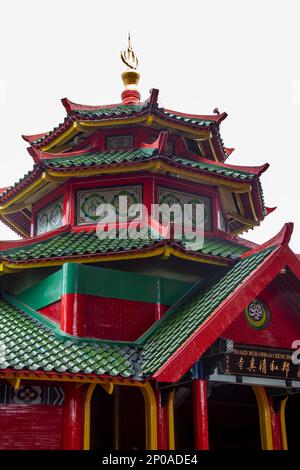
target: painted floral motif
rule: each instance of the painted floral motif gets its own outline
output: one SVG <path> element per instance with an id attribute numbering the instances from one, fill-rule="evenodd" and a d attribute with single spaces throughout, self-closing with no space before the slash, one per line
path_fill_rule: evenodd
<path id="1" fill-rule="evenodd" d="M 21 385 L 19 389 L 15 390 L 11 385 L 5 384 L 0 384 L 0 404 L 27 404 L 62 405 L 64 400 L 64 392 L 62 387 L 48 386 Z"/>
<path id="2" fill-rule="evenodd" d="M 102 216 L 97 215 L 97 209 L 102 204 L 110 204 L 114 206 L 116 210 L 116 214 L 121 218 L 126 215 L 128 207 L 134 204 L 142 202 L 142 186 L 132 186 L 127 187 L 109 188 L 104 188 L 100 190 L 94 190 L 78 191 L 77 196 L 77 224 L 90 224 L 99 222 L 105 216 L 105 212 Z M 127 203 L 126 207 L 119 207 L 119 197 L 124 196 Z"/>
<path id="3" fill-rule="evenodd" d="M 19 390 L 15 392 L 13 402 L 15 403 L 40 404 L 42 400 L 41 395 L 42 397 L 42 388 L 38 386 L 24 386 L 19 388 Z"/>
<path id="4" fill-rule="evenodd" d="M 187 214 L 192 221 L 192 225 L 195 226 L 196 208 L 196 204 L 200 204 L 204 206 L 204 227 L 207 231 L 211 230 L 211 202 L 209 198 L 179 191 L 171 191 L 165 188 L 159 187 L 158 190 L 158 200 L 159 204 L 167 204 L 170 206 L 174 204 L 179 204 L 183 211 L 184 205 L 189 205 L 191 208 L 190 214 Z"/>

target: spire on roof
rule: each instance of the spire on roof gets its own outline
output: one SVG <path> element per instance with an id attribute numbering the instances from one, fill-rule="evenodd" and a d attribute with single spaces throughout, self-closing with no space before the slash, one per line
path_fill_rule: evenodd
<path id="1" fill-rule="evenodd" d="M 121 75 L 123 83 L 125 88 L 121 95 L 123 104 L 131 104 L 138 103 L 141 97 L 139 91 L 137 90 L 137 86 L 140 78 L 140 74 L 137 70 L 138 64 L 138 60 L 137 56 L 132 47 L 130 34 L 129 32 L 128 39 L 128 44 L 127 49 L 121 50 L 121 58 L 123 62 L 127 67 L 127 68 Z"/>

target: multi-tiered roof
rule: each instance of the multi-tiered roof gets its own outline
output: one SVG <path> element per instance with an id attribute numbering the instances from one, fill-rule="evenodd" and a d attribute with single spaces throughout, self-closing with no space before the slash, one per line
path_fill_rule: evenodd
<path id="1" fill-rule="evenodd" d="M 239 237 L 239 234 L 257 226 L 271 210 L 265 207 L 260 179 L 268 164 L 258 167 L 232 165 L 226 162 L 233 149 L 225 148 L 220 133 L 220 124 L 228 115 L 217 110 L 211 115 L 186 114 L 162 108 L 158 102 L 158 90 L 153 89 L 145 101 L 141 102 L 136 86 L 139 76 L 133 67 L 122 74 L 125 87 L 120 104 L 101 106 L 87 106 L 73 103 L 66 98 L 62 100 L 67 114 L 65 120 L 50 132 L 23 137 L 30 145 L 28 150 L 33 160 L 33 168 L 15 184 L 2 190 L 0 197 L 0 219 L 23 238 L 17 241 L 0 241 L 0 270 L 2 274 L 18 273 L 25 269 L 58 266 L 71 262 L 98 264 L 105 261 L 147 259 L 167 259 L 174 257 L 182 262 L 197 262 L 213 265 L 215 269 L 178 302 L 158 321 L 139 338 L 131 342 L 117 342 L 69 335 L 62 331 L 59 325 L 16 296 L 3 291 L 0 306 L 0 338 L 6 341 L 6 362 L 1 365 L 1 374 L 26 374 L 29 370 L 37 376 L 45 374 L 58 376 L 67 373 L 75 377 L 118 376 L 141 380 L 152 376 L 162 381 L 174 381 L 179 379 L 251 301 L 287 265 L 293 276 L 300 277 L 299 261 L 288 247 L 292 226 L 287 224 L 278 236 L 260 247 Z M 150 176 L 164 179 L 166 185 L 179 180 L 182 185 L 202 188 L 209 193 L 214 201 L 211 226 L 205 233 L 204 246 L 192 252 L 184 241 L 172 239 L 98 239 L 95 226 L 78 224 L 74 212 L 75 203 L 72 185 L 77 183 L 107 181 L 110 185 L 111 178 L 126 177 L 126 183 Z M 36 231 L 36 207 L 56 194 L 64 197 L 62 222 L 60 226 L 41 234 Z M 133 135 L 132 143 L 119 148 L 107 148 L 107 138 L 119 135 L 127 138 L 127 134 Z"/>

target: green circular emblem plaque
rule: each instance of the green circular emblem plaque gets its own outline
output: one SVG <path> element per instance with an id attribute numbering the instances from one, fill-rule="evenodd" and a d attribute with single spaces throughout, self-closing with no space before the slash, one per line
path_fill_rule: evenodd
<path id="1" fill-rule="evenodd" d="M 270 313 L 268 309 L 264 303 L 259 300 L 253 300 L 248 306 L 245 311 L 245 315 L 248 322 L 252 327 L 256 328 L 261 329 L 265 328 L 268 324 L 270 320 Z"/>
<path id="2" fill-rule="evenodd" d="M 81 206 L 81 209 L 85 216 L 89 219 L 93 221 L 97 221 L 99 218 L 99 216 L 97 216 L 97 210 L 100 205 L 106 203 L 106 201 L 104 197 L 96 193 L 94 193 L 85 198 Z"/>

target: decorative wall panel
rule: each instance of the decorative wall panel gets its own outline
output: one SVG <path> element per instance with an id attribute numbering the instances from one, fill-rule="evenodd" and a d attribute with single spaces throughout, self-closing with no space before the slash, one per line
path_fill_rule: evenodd
<path id="1" fill-rule="evenodd" d="M 190 193 L 169 189 L 161 187 L 158 187 L 157 190 L 158 204 L 166 204 L 170 206 L 174 204 L 179 204 L 182 208 L 182 212 L 185 204 L 192 204 L 194 208 L 196 204 L 204 204 L 204 229 L 207 231 L 211 230 L 211 202 L 210 198 Z M 195 218 L 194 209 L 192 215 L 193 219 L 192 220 L 194 226 Z"/>
<path id="2" fill-rule="evenodd" d="M 36 218 L 36 235 L 39 235 L 62 226 L 63 212 L 63 202 L 62 198 L 47 206 L 38 212 Z"/>
<path id="3" fill-rule="evenodd" d="M 97 216 L 97 210 L 101 204 L 112 204 L 115 208 L 117 217 L 121 217 L 125 215 L 127 209 L 130 205 L 140 203 L 142 202 L 142 186 L 127 186 L 129 187 L 106 188 L 87 190 L 81 190 L 77 192 L 77 224 L 90 224 L 99 222 L 104 216 Z M 119 196 L 127 196 L 127 207 L 123 208 L 119 208 Z M 129 221 L 130 217 L 128 217 Z"/>

